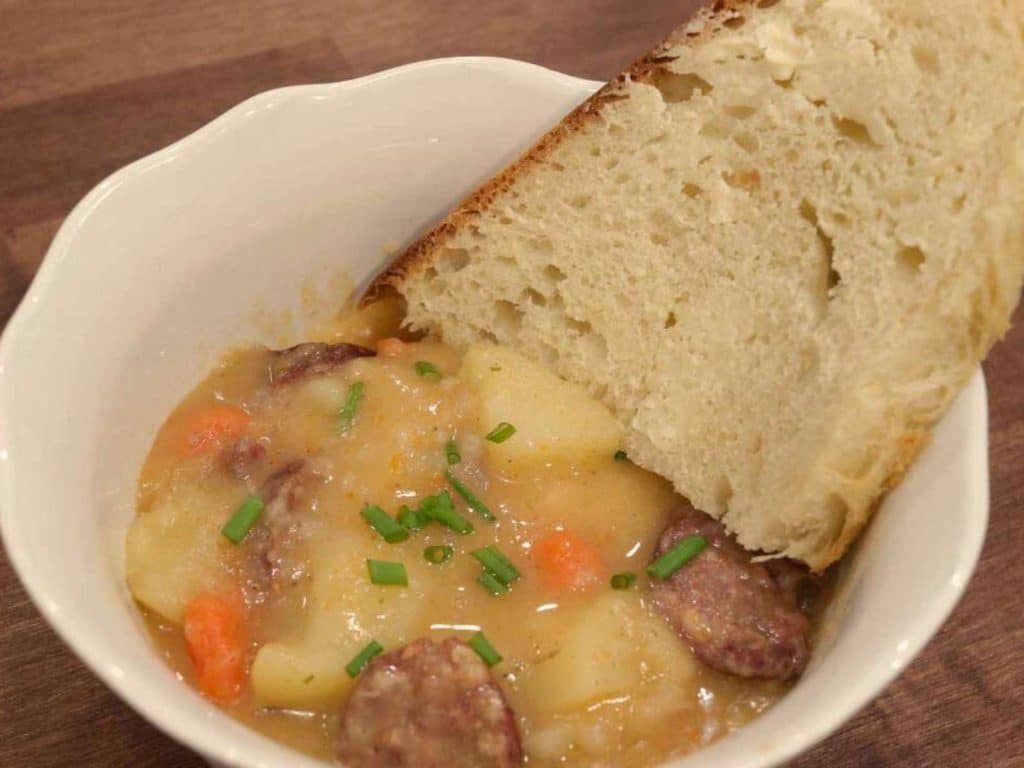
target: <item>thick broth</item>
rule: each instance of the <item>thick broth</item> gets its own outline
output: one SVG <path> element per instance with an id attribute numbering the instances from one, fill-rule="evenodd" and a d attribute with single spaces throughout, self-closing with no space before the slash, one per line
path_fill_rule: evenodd
<path id="1" fill-rule="evenodd" d="M 578 456 L 558 442 L 534 446 L 541 459 L 503 463 L 484 435 L 476 393 L 460 372 L 461 359 L 453 350 L 431 341 L 392 346 L 393 356 L 356 359 L 328 373 L 268 388 L 266 350 L 256 349 L 230 353 L 169 417 L 156 439 L 140 476 L 137 520 L 128 542 L 129 583 L 144 608 L 156 644 L 185 681 L 196 682 L 180 624 L 184 604 L 198 593 L 231 590 L 246 594 L 251 676 L 235 700 L 221 704 L 239 720 L 304 752 L 330 760 L 337 716 L 353 684 L 342 668 L 373 637 L 389 650 L 419 637 L 469 636 L 481 628 L 504 658 L 493 670 L 516 714 L 529 765 L 650 765 L 693 750 L 734 730 L 771 705 L 787 688 L 781 683 L 732 677 L 704 667 L 649 608 L 645 571 L 656 541 L 680 501 L 666 482 L 607 452 Z M 249 538 L 236 547 L 218 532 L 242 500 L 259 489 L 270 474 L 298 458 L 313 465 L 318 476 L 303 506 L 300 531 L 290 546 L 289 578 L 262 592 L 244 588 L 254 566 Z M 391 513 L 447 488 L 445 446 L 453 438 L 462 457 L 454 471 L 483 498 L 498 520 L 485 523 L 452 491 L 457 508 L 476 528 L 464 537 L 435 523 L 395 544 L 385 542 L 359 515 L 367 503 Z M 566 531 L 597 556 L 599 577 L 570 586 L 555 584 L 534 556 L 539 541 Z M 495 598 L 476 582 L 482 568 L 467 552 L 494 543 L 517 564 L 523 576 L 507 594 Z M 197 448 L 193 430 L 198 416 L 215 404 L 229 404 L 250 414 L 240 434 L 215 436 Z M 247 479 L 231 474 L 223 450 L 241 434 L 258 440 L 264 451 Z M 366 558 L 404 562 L 408 572 L 408 587 L 375 586 L 366 578 Z M 352 315 L 334 335 L 367 344 L 381 332 L 381 318 Z M 349 428 L 339 429 L 336 417 L 357 380 L 366 393 Z M 454 546 L 453 559 L 439 566 L 424 561 L 423 548 L 439 544 Z M 631 590 L 611 590 L 609 576 L 626 570 L 639 575 Z M 441 378 L 417 372 L 417 361 L 429 361 L 441 371 Z M 507 442 L 529 439 L 523 430 Z"/>

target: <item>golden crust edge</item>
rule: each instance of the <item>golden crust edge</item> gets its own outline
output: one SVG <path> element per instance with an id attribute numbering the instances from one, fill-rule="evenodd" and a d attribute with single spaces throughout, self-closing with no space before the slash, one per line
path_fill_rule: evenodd
<path id="1" fill-rule="evenodd" d="M 592 121 L 599 119 L 605 106 L 629 97 L 616 92 L 628 81 L 648 83 L 659 66 L 674 61 L 676 57 L 666 55 L 667 50 L 681 44 L 695 44 L 713 36 L 721 24 L 743 11 L 758 6 L 756 0 L 713 0 L 700 7 L 689 20 L 675 29 L 664 39 L 559 121 L 516 159 L 488 180 L 455 206 L 447 216 L 432 226 L 407 247 L 372 280 L 357 302 L 359 307 L 365 306 L 399 287 L 406 278 L 419 268 L 425 267 L 442 247 L 461 230 L 492 205 L 497 198 L 508 191 L 518 179 L 543 162 L 546 157 L 567 138 L 580 131 Z M 696 21 L 702 21 L 705 25 L 694 33 L 690 31 Z"/>

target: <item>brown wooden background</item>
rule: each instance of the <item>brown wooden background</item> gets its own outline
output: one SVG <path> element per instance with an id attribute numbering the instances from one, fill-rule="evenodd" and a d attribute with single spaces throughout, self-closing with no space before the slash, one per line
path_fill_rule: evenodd
<path id="1" fill-rule="evenodd" d="M 90 187 L 119 166 L 175 140 L 251 94 L 280 85 L 345 79 L 417 59 L 460 54 L 483 54 L 522 58 L 586 77 L 605 78 L 692 11 L 694 0 L 408 0 L 292 3 L 285 0 L 105 0 L 0 0 L 0 323 L 5 323 L 27 286 L 64 214 Z M 1024 321 L 994 351 L 986 364 L 991 402 L 992 523 L 981 566 L 961 606 L 930 647 L 885 694 L 837 734 L 793 765 L 843 768 L 1024 766 L 1024 520 Z M 0 555 L 0 767 L 95 766 L 190 768 L 202 762 L 140 719 L 91 676 L 46 627 Z"/>

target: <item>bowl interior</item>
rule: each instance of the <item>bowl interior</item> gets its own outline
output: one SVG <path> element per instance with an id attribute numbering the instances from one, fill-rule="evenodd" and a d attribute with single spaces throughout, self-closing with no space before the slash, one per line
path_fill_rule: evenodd
<path id="1" fill-rule="evenodd" d="M 493 59 L 451 59 L 413 65 L 348 83 L 291 88 L 256 96 L 188 138 L 117 173 L 92 191 L 66 221 L 0 347 L 0 521 L 11 560 L 40 609 L 66 641 L 99 676 L 155 724 L 220 763 L 241 766 L 319 766 L 239 725 L 181 684 L 153 651 L 123 582 L 123 535 L 133 513 L 135 480 L 148 447 L 163 418 L 227 347 L 243 342 L 289 343 L 384 264 L 389 250 L 406 241 L 593 91 L 597 84 L 515 62 Z M 987 516 L 986 411 L 981 372 L 958 400 L 907 479 L 888 499 L 843 574 L 840 595 L 830 610 L 811 669 L 790 696 L 742 732 L 675 766 L 715 765 L 725 768 L 770 765 L 808 746 L 849 717 L 901 669 L 937 629 L 966 585 L 980 549 Z"/>

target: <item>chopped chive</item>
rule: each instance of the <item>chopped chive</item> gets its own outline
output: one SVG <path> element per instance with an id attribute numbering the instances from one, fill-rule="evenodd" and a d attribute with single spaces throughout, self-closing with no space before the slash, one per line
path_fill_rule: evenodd
<path id="1" fill-rule="evenodd" d="M 422 529 L 428 521 L 427 516 L 418 510 L 414 510 L 405 505 L 400 508 L 397 516 L 397 520 L 399 524 L 409 531 L 414 531 Z"/>
<path id="2" fill-rule="evenodd" d="M 368 505 L 362 509 L 360 514 L 369 525 L 389 543 L 396 543 L 406 540 L 409 534 L 409 530 L 391 517 L 382 509 L 378 506 Z"/>
<path id="3" fill-rule="evenodd" d="M 492 574 L 490 571 L 484 570 L 477 579 L 478 583 L 484 587 L 494 596 L 499 596 L 509 592 L 509 587 Z"/>
<path id="4" fill-rule="evenodd" d="M 461 456 L 454 440 L 449 440 L 445 446 L 445 453 L 447 464 L 452 465 L 458 464 L 461 460 Z"/>
<path id="5" fill-rule="evenodd" d="M 439 380 L 442 376 L 440 371 L 434 364 L 427 361 L 416 361 L 414 366 L 418 374 L 421 376 L 437 380 Z"/>
<path id="6" fill-rule="evenodd" d="M 493 521 L 496 519 L 488 507 L 463 483 L 449 470 L 445 472 L 448 480 L 455 489 L 471 508 L 487 521 Z"/>
<path id="7" fill-rule="evenodd" d="M 482 631 L 478 631 L 467 641 L 469 646 L 476 652 L 485 663 L 489 667 L 496 665 L 502 660 L 502 657 L 493 647 Z"/>
<path id="8" fill-rule="evenodd" d="M 496 443 L 501 443 L 507 440 L 515 434 L 516 428 L 511 424 L 507 422 L 501 422 L 485 436 L 487 440 Z"/>
<path id="9" fill-rule="evenodd" d="M 373 640 L 366 646 L 347 663 L 345 667 L 346 672 L 350 678 L 356 678 L 369 662 L 378 655 L 383 652 L 383 648 L 378 641 Z"/>
<path id="10" fill-rule="evenodd" d="M 647 571 L 651 576 L 661 580 L 667 579 L 701 552 L 706 547 L 707 541 L 701 536 L 691 535 L 683 538 L 673 547 L 648 566 Z"/>
<path id="11" fill-rule="evenodd" d="M 258 496 L 249 496 L 238 508 L 221 530 L 222 534 L 236 545 L 241 543 L 261 515 L 264 509 L 264 502 Z"/>
<path id="12" fill-rule="evenodd" d="M 520 573 L 512 563 L 494 544 L 471 551 L 469 554 L 480 562 L 486 570 L 506 586 L 510 585 L 520 577 Z"/>
<path id="13" fill-rule="evenodd" d="M 626 451 L 620 449 L 614 453 L 613 458 L 616 461 L 622 461 L 628 458 Z"/>
<path id="14" fill-rule="evenodd" d="M 434 520 L 448 527 L 461 535 L 465 535 L 474 531 L 471 523 L 454 509 L 450 494 L 446 491 L 442 491 L 439 495 L 424 497 L 419 506 L 419 512 L 429 520 Z"/>
<path id="15" fill-rule="evenodd" d="M 423 554 L 428 563 L 437 565 L 445 563 L 452 558 L 454 551 L 453 547 L 449 545 L 437 545 L 425 547 Z"/>
<path id="16" fill-rule="evenodd" d="M 408 579 L 406 568 L 402 563 L 396 562 L 367 559 L 367 566 L 371 583 L 376 585 L 393 586 L 408 586 Z"/>
<path id="17" fill-rule="evenodd" d="M 339 430 L 342 432 L 346 431 L 353 423 L 360 404 L 364 396 L 365 390 L 365 384 L 361 381 L 356 381 L 350 386 L 346 401 L 339 414 Z"/>
<path id="18" fill-rule="evenodd" d="M 620 572 L 622 573 L 617 573 L 612 576 L 610 582 L 612 589 L 619 590 L 628 590 L 633 586 L 636 580 L 636 574 L 632 572 Z"/>

